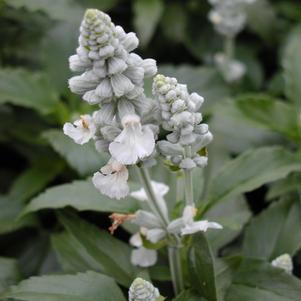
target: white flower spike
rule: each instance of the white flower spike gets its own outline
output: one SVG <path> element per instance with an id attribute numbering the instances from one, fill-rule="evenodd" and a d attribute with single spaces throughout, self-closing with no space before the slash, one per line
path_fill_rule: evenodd
<path id="1" fill-rule="evenodd" d="M 129 191 L 129 187 L 127 182 L 129 174 L 127 168 L 122 164 L 115 160 L 116 159 L 111 158 L 108 163 L 108 164 L 101 168 L 100 172 L 96 172 L 92 179 L 94 186 L 102 193 L 112 198 L 120 199 L 128 195 Z"/>
<path id="2" fill-rule="evenodd" d="M 142 126 L 140 122 L 140 117 L 137 115 L 127 115 L 122 119 L 123 131 L 115 139 L 109 146 L 109 150 L 112 156 L 117 160 L 123 164 L 128 165 L 135 164 L 139 159 L 143 159 L 151 155 L 153 151 L 155 146 L 155 142 L 154 135 L 151 129 L 147 125 Z"/>
<path id="3" fill-rule="evenodd" d="M 86 143 L 91 139 L 93 138 L 96 132 L 96 127 L 91 116 L 89 115 L 82 115 L 80 119 L 75 121 L 72 125 L 72 123 L 65 123 L 63 128 L 64 134 L 68 136 L 73 139 L 75 143 L 82 145 Z"/>

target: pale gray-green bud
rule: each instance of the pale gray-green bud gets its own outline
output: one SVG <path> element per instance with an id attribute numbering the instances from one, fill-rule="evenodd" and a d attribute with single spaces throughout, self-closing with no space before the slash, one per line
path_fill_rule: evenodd
<path id="1" fill-rule="evenodd" d="M 129 290 L 129 301 L 155 301 L 159 300 L 160 296 L 159 290 L 156 288 L 149 282 L 141 278 L 136 278 L 132 284 Z"/>
<path id="2" fill-rule="evenodd" d="M 283 269 L 284 270 L 289 274 L 292 274 L 293 270 L 293 264 L 291 256 L 288 254 L 283 254 L 272 261 L 272 266 Z"/>

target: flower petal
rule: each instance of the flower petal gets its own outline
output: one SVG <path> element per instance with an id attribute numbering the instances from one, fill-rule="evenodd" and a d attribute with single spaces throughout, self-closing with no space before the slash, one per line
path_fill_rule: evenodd
<path id="1" fill-rule="evenodd" d="M 153 250 L 150 250 L 143 247 L 140 248 L 136 249 L 135 248 L 132 252 L 131 259 L 131 263 L 136 266 L 145 267 L 149 267 L 155 265 L 155 264 L 157 261 L 157 251 Z"/>

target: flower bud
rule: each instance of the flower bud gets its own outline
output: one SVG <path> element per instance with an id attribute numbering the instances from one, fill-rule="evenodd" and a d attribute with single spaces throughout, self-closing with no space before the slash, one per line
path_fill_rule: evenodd
<path id="1" fill-rule="evenodd" d="M 129 301 L 157 301 L 157 300 L 160 296 L 159 290 L 153 286 L 150 282 L 146 281 L 141 278 L 136 278 L 132 284 L 129 290 Z"/>

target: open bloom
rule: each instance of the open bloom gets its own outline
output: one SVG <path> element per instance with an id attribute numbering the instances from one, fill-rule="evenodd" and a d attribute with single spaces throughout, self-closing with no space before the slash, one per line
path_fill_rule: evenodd
<path id="1" fill-rule="evenodd" d="M 145 267 L 149 267 L 154 265 L 157 261 L 157 251 L 155 250 L 146 249 L 143 245 L 143 244 L 140 232 L 135 233 L 130 239 L 130 244 L 136 248 L 132 250 L 131 259 L 131 263 L 136 266 Z"/>
<path id="2" fill-rule="evenodd" d="M 151 184 L 156 195 L 157 196 L 163 197 L 168 193 L 169 189 L 169 188 L 166 184 L 154 181 L 151 181 Z M 131 196 L 141 201 L 146 201 L 148 198 L 144 188 L 139 189 L 141 190 L 131 192 Z"/>
<path id="3" fill-rule="evenodd" d="M 222 229 L 223 227 L 219 224 L 215 222 L 210 222 L 207 220 L 198 221 L 194 222 L 194 218 L 196 214 L 196 208 L 192 206 L 186 206 L 184 209 L 183 214 L 181 218 L 176 219 L 169 224 L 168 227 L 169 232 L 174 233 L 181 233 L 181 235 L 186 235 L 193 234 L 199 232 L 206 232 L 209 228 L 216 229 Z"/>
<path id="4" fill-rule="evenodd" d="M 64 134 L 68 136 L 73 139 L 76 143 L 82 145 L 86 143 L 92 138 L 93 138 L 96 132 L 96 127 L 91 116 L 89 115 L 82 115 L 80 119 L 75 121 L 73 124 L 68 122 L 69 123 L 65 123 L 63 128 Z"/>
<path id="5" fill-rule="evenodd" d="M 246 71 L 246 66 L 241 62 L 237 60 L 231 59 L 232 60 L 227 59 L 225 55 L 221 53 L 219 53 L 215 55 L 214 59 L 218 69 L 219 69 L 223 76 L 226 81 L 231 83 L 239 80 L 245 75 Z"/>
<path id="6" fill-rule="evenodd" d="M 111 158 L 108 163 L 108 164 L 101 168 L 99 172 L 94 173 L 92 180 L 95 187 L 102 193 L 110 197 L 110 198 L 114 198 L 119 199 L 125 197 L 129 192 L 129 187 L 127 181 L 129 176 L 127 168 L 122 164 L 115 160 L 116 159 Z"/>
<path id="7" fill-rule="evenodd" d="M 166 184 L 154 181 L 151 181 L 151 183 L 154 193 L 156 196 L 157 204 L 161 211 L 163 215 L 167 218 L 168 218 L 168 211 L 164 197 L 168 192 L 169 188 Z M 139 189 L 141 190 L 131 192 L 131 196 L 140 201 L 147 201 L 148 197 L 144 188 Z"/>
<path id="8" fill-rule="evenodd" d="M 155 146 L 155 142 L 154 135 L 150 127 L 146 125 L 142 126 L 140 122 L 140 117 L 134 114 L 130 115 L 127 115 L 122 118 L 122 123 L 123 129 L 122 131 L 109 146 L 109 150 L 112 156 L 117 160 L 123 164 L 129 165 L 137 163 L 138 160 L 147 157 L 151 155 L 153 151 Z"/>

